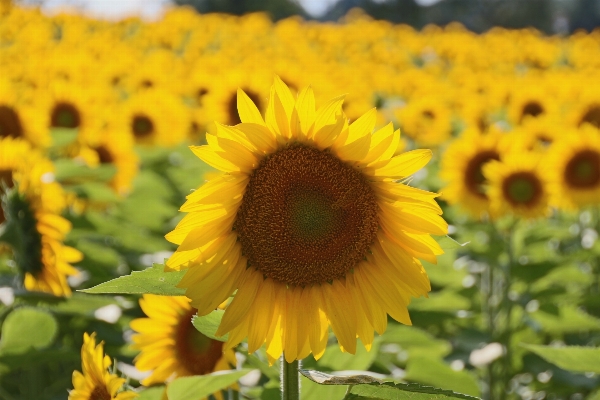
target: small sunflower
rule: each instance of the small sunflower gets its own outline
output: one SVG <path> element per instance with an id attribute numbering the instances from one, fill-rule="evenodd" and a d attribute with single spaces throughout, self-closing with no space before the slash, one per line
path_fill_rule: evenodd
<path id="1" fill-rule="evenodd" d="M 550 148 L 552 144 L 561 138 L 564 132 L 570 129 L 554 116 L 545 116 L 539 118 L 531 119 L 527 119 L 522 125 L 511 131 L 509 140 L 516 146 L 520 146 L 527 151 L 545 152 Z"/>
<path id="2" fill-rule="evenodd" d="M 53 169 L 51 162 L 42 158 L 38 158 L 22 165 L 11 171 L 11 178 L 15 186 L 4 194 L 2 203 L 5 232 L 3 238 L 12 246 L 15 262 L 24 275 L 24 285 L 27 290 L 51 293 L 57 296 L 69 296 L 71 292 L 65 276 L 79 274 L 70 264 L 82 260 L 82 254 L 75 249 L 64 245 L 63 240 L 71 228 L 71 223 L 59 215 L 65 204 L 64 195 L 59 184 L 52 181 Z"/>
<path id="3" fill-rule="evenodd" d="M 257 107 L 242 90 L 238 90 L 237 105 L 242 123 L 235 126 L 217 125 L 216 135 L 207 134 L 208 145 L 190 147 L 197 156 L 223 173 L 191 194 L 181 210 L 189 213 L 166 238 L 180 246 L 167 263 L 167 270 L 188 269 L 178 286 L 186 289 L 186 295 L 200 315 L 208 314 L 237 290 L 237 294 L 227 307 L 217 334 L 230 334 L 225 348 L 231 348 L 248 336 L 248 351 L 253 352 L 266 342 L 266 351 L 271 363 L 283 353 L 288 362 L 305 357 L 312 352 L 317 359 L 325 352 L 330 324 L 342 348 L 349 353 L 355 354 L 357 336 L 368 349 L 374 340 L 374 330 L 381 333 L 387 328 L 387 314 L 406 325 L 411 323 L 407 308 L 411 297 L 427 296 L 431 284 L 418 258 L 434 262 L 443 251 L 429 234 L 447 234 L 447 225 L 435 200 L 437 194 L 419 190 L 396 181 L 411 176 L 431 159 L 430 150 L 415 150 L 394 157 L 401 134 L 389 124 L 372 134 L 378 114 L 374 108 L 349 125 L 342 110 L 344 95 L 331 100 L 315 111 L 315 100 L 311 87 L 301 89 L 296 100 L 278 76 L 272 86 L 264 120 Z"/>
<path id="4" fill-rule="evenodd" d="M 135 360 L 135 366 L 141 371 L 152 371 L 152 374 L 141 382 L 144 385 L 160 384 L 177 377 L 208 374 L 217 371 L 230 369 L 237 363 L 233 350 L 229 349 L 223 351 L 223 342 L 211 339 L 198 332 L 192 324 L 192 317 L 196 314 L 196 310 L 190 306 L 190 300 L 183 296 L 162 296 L 146 294 L 140 301 L 140 306 L 148 318 L 141 318 L 131 321 L 131 327 L 139 333 L 133 336 L 134 348 L 141 351 Z"/>
<path id="5" fill-rule="evenodd" d="M 43 147 L 48 145 L 50 140 L 47 127 L 44 125 L 45 121 L 38 111 L 29 105 L 19 102 L 15 92 L 15 88 L 9 85 L 5 86 L 0 84 L 0 138 L 9 137 L 28 140 L 33 147 Z"/>
<path id="6" fill-rule="evenodd" d="M 534 218 L 546 216 L 550 211 L 548 186 L 541 169 L 541 156 L 537 154 L 515 151 L 511 151 L 503 157 L 503 161 L 491 161 L 482 168 L 487 181 L 488 188 L 487 193 L 490 200 L 490 209 L 492 217 L 499 217 L 509 214 L 526 218 Z"/>
<path id="7" fill-rule="evenodd" d="M 424 96 L 410 101 L 406 107 L 402 108 L 397 111 L 397 116 L 406 134 L 420 144 L 426 145 L 439 145 L 445 142 L 450 138 L 452 129 L 452 115 L 448 107 L 443 100 L 432 96 Z"/>
<path id="8" fill-rule="evenodd" d="M 187 137 L 191 121 L 189 111 L 179 98 L 168 92 L 158 89 L 148 89 L 142 93 L 134 95 L 125 101 L 118 110 L 114 123 L 110 128 L 124 135 L 131 135 L 137 144 L 165 146 L 171 146 L 183 142 Z"/>
<path id="9" fill-rule="evenodd" d="M 126 400 L 133 399 L 140 396 L 136 393 L 128 390 L 120 391 L 126 380 L 124 378 L 120 378 L 115 374 L 111 374 L 108 370 L 112 363 L 109 355 L 104 355 L 103 342 L 96 345 L 95 332 L 90 335 L 84 332 L 84 342 L 81 350 L 82 366 L 82 372 L 74 371 L 72 381 L 74 389 L 69 392 L 68 400 Z"/>
<path id="10" fill-rule="evenodd" d="M 556 142 L 549 154 L 546 163 L 552 167 L 547 170 L 549 176 L 553 198 L 553 204 L 564 209 L 574 209 L 588 205 L 600 203 L 600 132 L 588 124 L 577 130 L 569 131 L 561 140 Z"/>
<path id="11" fill-rule="evenodd" d="M 483 166 L 493 160 L 500 160 L 503 153 L 503 134 L 496 131 L 483 134 L 472 131 L 466 131 L 462 137 L 452 142 L 445 152 L 442 158 L 440 176 L 447 184 L 442 195 L 450 204 L 458 204 L 473 216 L 478 218 L 489 208 L 489 198 L 485 191 L 486 179 L 483 173 Z"/>
<path id="12" fill-rule="evenodd" d="M 558 110 L 558 105 L 556 101 L 549 92 L 548 87 L 545 83 L 537 80 L 529 79 L 515 81 L 513 85 L 514 89 L 510 96 L 510 100 L 508 106 L 508 116 L 509 120 L 514 126 L 522 123 L 527 119 L 550 115 L 554 115 Z"/>

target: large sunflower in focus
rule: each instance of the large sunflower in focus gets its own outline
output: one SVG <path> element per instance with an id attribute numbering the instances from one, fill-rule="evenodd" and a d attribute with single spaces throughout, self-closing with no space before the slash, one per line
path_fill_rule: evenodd
<path id="1" fill-rule="evenodd" d="M 223 342 L 211 339 L 196 330 L 192 323 L 192 317 L 196 314 L 196 310 L 191 307 L 189 299 L 184 296 L 162 296 L 146 294 L 140 301 L 140 306 L 148 318 L 141 318 L 131 321 L 131 327 L 139 333 L 133 336 L 134 348 L 141 351 L 135 361 L 136 368 L 142 371 L 152 370 L 152 374 L 140 383 L 147 385 L 163 383 L 173 378 L 185 376 L 202 375 L 221 370 L 228 370 L 236 364 L 235 353 L 230 349 L 223 352 Z"/>
<path id="2" fill-rule="evenodd" d="M 192 147 L 192 151 L 205 162 L 223 172 L 190 195 L 181 210 L 189 213 L 166 238 L 180 246 L 167 263 L 167 270 L 188 269 L 178 286 L 183 288 L 200 316 L 209 313 L 237 290 L 235 297 L 227 307 L 217 334 L 230 334 L 225 347 L 232 347 L 248 336 L 248 349 L 252 353 L 264 343 L 271 363 L 284 352 L 287 361 L 303 358 L 311 353 L 319 359 L 327 344 L 329 324 L 345 352 L 355 353 L 357 336 L 370 349 L 375 331 L 381 333 L 386 329 L 387 315 L 405 324 L 411 324 L 407 309 L 411 297 L 427 296 L 431 284 L 418 258 L 434 262 L 443 251 L 429 234 L 446 235 L 447 225 L 435 200 L 436 194 L 413 188 L 399 182 L 422 168 L 431 158 L 430 150 L 416 150 L 393 157 L 401 134 L 390 124 L 372 134 L 376 119 L 376 110 L 372 109 L 349 125 L 342 109 L 343 95 L 331 100 L 315 111 L 315 100 L 311 87 L 301 89 L 296 100 L 286 85 L 277 77 L 271 89 L 265 119 L 243 90 L 238 91 L 237 106 L 242 123 L 235 126 L 217 125 L 216 135 L 207 134 L 208 145 Z"/>
<path id="3" fill-rule="evenodd" d="M 63 244 L 63 240 L 71 228 L 71 223 L 59 215 L 65 204 L 64 195 L 59 184 L 53 181 L 53 167 L 51 162 L 40 157 L 33 159 L 30 152 L 29 157 L 24 155 L 20 164 L 3 175 L 5 183 L 10 182 L 16 186 L 3 194 L 2 203 L 4 226 L 4 232 L 1 238 L 12 246 L 14 260 L 24 276 L 24 285 L 27 290 L 51 293 L 57 296 L 67 296 L 72 294 L 65 277 L 79 273 L 70 264 L 81 260 L 82 256 L 80 252 Z M 5 139 L 2 144 L 7 144 Z"/>
<path id="4" fill-rule="evenodd" d="M 84 335 L 84 343 L 81 350 L 82 366 L 82 372 L 74 371 L 72 379 L 74 389 L 70 391 L 68 400 L 129 400 L 140 396 L 136 393 L 131 391 L 119 391 L 122 387 L 126 380 L 110 373 L 108 369 L 112 363 L 109 355 L 104 355 L 103 346 L 103 341 L 96 346 L 95 332 L 91 336 L 86 333 Z"/>
<path id="5" fill-rule="evenodd" d="M 443 196 L 450 204 L 458 204 L 473 216 L 479 218 L 489 207 L 489 198 L 485 191 L 487 182 L 482 169 L 489 161 L 500 160 L 503 152 L 503 134 L 496 131 L 492 131 L 486 134 L 482 134 L 472 131 L 466 131 L 462 137 L 452 142 L 443 155 L 440 175 L 443 180 L 447 182 L 447 186 L 443 190 Z"/>
<path id="6" fill-rule="evenodd" d="M 550 188 L 553 198 L 553 204 L 559 207 L 567 209 L 575 209 L 588 205 L 600 203 L 600 132 L 587 123 L 581 129 L 570 131 L 560 140 L 556 141 L 548 155 L 546 163 L 552 167 L 547 170 L 550 181 Z"/>

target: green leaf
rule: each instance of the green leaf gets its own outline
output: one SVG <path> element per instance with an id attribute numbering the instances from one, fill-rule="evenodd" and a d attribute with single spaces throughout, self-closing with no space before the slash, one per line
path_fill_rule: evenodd
<path id="1" fill-rule="evenodd" d="M 55 161 L 55 176 L 56 180 L 62 183 L 80 183 L 88 181 L 108 182 L 115 174 L 117 170 L 115 166 L 110 164 L 103 164 L 93 168 L 71 159 L 59 159 Z"/>
<path id="2" fill-rule="evenodd" d="M 448 250 L 453 250 L 461 248 L 469 244 L 471 242 L 466 242 L 461 244 L 452 238 L 450 236 L 446 235 L 447 236 L 435 237 L 436 240 L 443 250 L 447 251 Z"/>
<path id="3" fill-rule="evenodd" d="M 51 345 L 55 337 L 58 330 L 58 324 L 54 317 L 48 312 L 38 309 L 30 307 L 21 307 L 11 312 L 6 318 L 2 326 L 2 336 L 0 342 L 0 353 L 18 353 L 23 352 L 30 348 L 43 349 Z"/>
<path id="4" fill-rule="evenodd" d="M 555 347 L 538 345 L 522 344 L 522 346 L 543 358 L 547 361 L 554 364 L 563 369 L 576 372 L 591 372 L 600 374 L 600 348 L 575 346 L 559 347 Z"/>
<path id="5" fill-rule="evenodd" d="M 101 182 L 93 182 L 92 181 L 65 187 L 67 191 L 73 192 L 80 198 L 86 199 L 91 201 L 104 203 L 113 202 L 120 200 L 114 190 L 106 184 Z"/>
<path id="6" fill-rule="evenodd" d="M 480 393 L 477 381 L 468 371 L 455 371 L 447 364 L 440 359 L 435 358 L 422 354 L 416 354 L 409 356 L 406 371 L 405 380 L 422 384 L 435 386 L 453 390 L 462 393 L 472 395 L 479 395 Z"/>
<path id="7" fill-rule="evenodd" d="M 409 306 L 409 310 L 430 311 L 438 311 L 451 312 L 461 310 L 467 310 L 471 308 L 471 301 L 468 299 L 454 292 L 445 289 L 444 291 L 431 293 L 428 298 L 414 298 Z"/>
<path id="8" fill-rule="evenodd" d="M 596 318 L 573 306 L 569 305 L 567 306 L 561 306 L 558 311 L 558 315 L 554 315 L 540 310 L 530 314 L 533 319 L 538 322 L 546 333 L 574 333 L 584 331 L 596 331 L 600 330 L 600 319 Z"/>
<path id="9" fill-rule="evenodd" d="M 78 130 L 73 128 L 52 128 L 50 133 L 52 138 L 52 147 L 57 148 L 65 147 L 74 142 L 77 138 Z"/>
<path id="10" fill-rule="evenodd" d="M 156 387 L 152 387 L 144 389 L 144 390 L 139 393 L 139 397 L 136 398 L 136 400 L 162 400 L 164 392 L 165 392 L 166 388 L 165 386 L 158 386 Z"/>
<path id="11" fill-rule="evenodd" d="M 407 351 L 411 357 L 417 354 L 425 354 L 431 357 L 443 357 L 451 352 L 452 346 L 446 341 L 435 338 L 427 332 L 418 328 L 394 323 L 390 323 L 387 330 L 382 336 L 383 343 L 395 344 L 399 345 L 402 349 Z"/>
<path id="12" fill-rule="evenodd" d="M 441 389 L 428 386 L 424 386 L 417 384 L 407 384 L 386 382 L 381 384 L 359 385 L 352 387 L 349 396 L 345 399 L 357 399 L 364 398 L 371 399 L 394 400 L 433 400 L 456 399 L 478 400 L 478 398 L 448 390 Z"/>
<path id="13" fill-rule="evenodd" d="M 154 264 L 153 266 L 143 271 L 134 271 L 129 275 L 120 277 L 101 284 L 88 289 L 80 290 L 82 292 L 95 294 L 102 293 L 137 294 L 150 294 L 174 296 L 185 295 L 185 289 L 177 288 L 176 285 L 184 275 L 185 271 L 168 272 L 164 272 L 164 265 L 160 264 Z"/>
<path id="14" fill-rule="evenodd" d="M 199 316 L 195 315 L 192 319 L 192 322 L 194 326 L 199 332 L 212 339 L 224 342 L 228 340 L 228 334 L 220 337 L 215 336 L 217 330 L 221 322 L 224 312 L 224 311 L 219 309 L 214 311 L 204 316 Z"/>
<path id="15" fill-rule="evenodd" d="M 252 371 L 249 368 L 235 371 L 220 371 L 205 375 L 188 377 L 184 377 L 176 379 L 168 385 L 167 392 L 169 400 L 199 400 L 207 397 L 211 394 L 227 388 L 235 383 L 238 379 Z"/>
<path id="16" fill-rule="evenodd" d="M 346 370 L 359 371 L 368 369 L 376 358 L 381 340 L 380 338 L 376 338 L 370 351 L 368 351 L 362 346 L 357 346 L 356 353 L 355 355 L 341 351 L 339 345 L 335 344 L 327 347 L 325 353 L 318 362 L 318 365 L 329 368 L 335 371 Z"/>
<path id="17" fill-rule="evenodd" d="M 408 384 L 389 382 L 385 382 L 367 375 L 341 376 L 336 376 L 327 374 L 317 371 L 300 369 L 300 373 L 311 381 L 324 385 L 353 385 L 345 399 L 353 398 L 356 399 L 365 398 L 369 399 L 400 400 L 406 399 L 415 400 L 439 400 L 456 398 L 459 399 L 476 400 L 478 398 L 467 395 L 451 391 L 418 384 Z"/>

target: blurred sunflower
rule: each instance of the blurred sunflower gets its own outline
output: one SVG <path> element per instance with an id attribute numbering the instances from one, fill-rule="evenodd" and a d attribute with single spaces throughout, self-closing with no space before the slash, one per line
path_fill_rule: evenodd
<path id="1" fill-rule="evenodd" d="M 528 119 L 520 126 L 509 133 L 510 137 L 506 140 L 512 142 L 511 147 L 516 147 L 521 146 L 525 151 L 546 152 L 556 140 L 559 140 L 563 133 L 569 129 L 561 120 L 557 120 L 556 116 L 546 116 L 533 119 Z"/>
<path id="2" fill-rule="evenodd" d="M 135 366 L 141 371 L 152 371 L 151 375 L 143 380 L 142 384 L 147 386 L 166 382 L 177 377 L 208 374 L 215 371 L 228 370 L 237 364 L 234 351 L 230 349 L 223 351 L 223 342 L 211 339 L 196 330 L 192 323 L 192 319 L 196 311 L 190 304 L 190 300 L 184 296 L 162 296 L 146 294 L 140 300 L 140 307 L 148 317 L 136 319 L 131 322 L 131 328 L 138 332 L 132 338 L 134 343 L 133 348 L 141 352 L 135 359 Z M 215 393 L 214 396 L 222 400 L 220 393 Z"/>
<path id="3" fill-rule="evenodd" d="M 566 209 L 573 209 L 592 204 L 598 204 L 600 200 L 600 132 L 591 126 L 586 124 L 579 130 L 567 131 L 561 140 L 557 141 L 549 153 L 546 163 L 552 167 L 547 170 L 550 181 L 550 189 L 553 197 L 552 201 L 554 205 Z"/>
<path id="4" fill-rule="evenodd" d="M 37 111 L 30 106 L 19 102 L 15 93 L 15 87 L 0 85 L 0 138 L 8 137 L 26 139 L 34 146 L 39 147 L 43 147 L 49 144 L 50 139 L 47 128 L 44 125 L 45 120 Z"/>
<path id="5" fill-rule="evenodd" d="M 59 296 L 69 296 L 71 291 L 67 283 L 66 276 L 79 274 L 70 264 L 82 260 L 82 254 L 75 249 L 64 245 L 63 240 L 71 228 L 71 223 L 59 215 L 65 203 L 63 193 L 59 184 L 52 181 L 53 169 L 51 162 L 39 157 L 25 157 L 25 161 L 10 172 L 15 186 L 3 195 L 2 202 L 4 225 L 4 232 L 0 240 L 6 242 L 12 247 L 14 260 L 24 276 L 24 285 L 27 290 L 47 292 Z"/>
<path id="6" fill-rule="evenodd" d="M 131 135 L 137 144 L 164 146 L 171 146 L 183 142 L 187 137 L 191 123 L 190 113 L 186 106 L 176 97 L 172 93 L 157 89 L 149 89 L 140 94 L 134 95 L 123 103 L 118 109 L 114 124 L 110 127 L 122 135 Z"/>
<path id="7" fill-rule="evenodd" d="M 112 363 L 109 355 L 104 355 L 103 342 L 96 345 L 95 332 L 90 335 L 84 332 L 84 342 L 81 350 L 82 366 L 82 372 L 74 371 L 72 381 L 74 389 L 69 392 L 68 400 L 128 400 L 140 396 L 136 393 L 128 390 L 120 391 L 126 380 L 110 373 L 108 369 Z"/>
<path id="8" fill-rule="evenodd" d="M 405 133 L 419 144 L 430 146 L 435 146 L 444 143 L 450 138 L 452 127 L 451 113 L 449 109 L 442 99 L 434 96 L 424 96 L 420 97 L 416 96 L 414 100 L 409 101 L 408 105 L 398 110 L 396 114 L 400 122 Z"/>
<path id="9" fill-rule="evenodd" d="M 72 147 L 72 156 L 83 159 L 88 166 L 95 167 L 102 165 L 113 165 L 116 169 L 115 175 L 111 179 L 110 184 L 119 195 L 126 195 L 130 191 L 133 180 L 137 174 L 138 170 L 138 157 L 134 150 L 134 144 L 133 137 L 129 135 L 124 135 L 109 126 L 101 131 L 102 132 L 99 142 L 95 145 L 87 146 L 84 144 L 78 144 Z"/>
<path id="10" fill-rule="evenodd" d="M 500 160 L 503 153 L 503 134 L 496 131 L 492 131 L 486 134 L 481 134 L 475 131 L 466 131 L 461 137 L 450 144 L 442 157 L 440 175 L 441 179 L 448 183 L 442 192 L 442 196 L 451 204 L 458 204 L 473 216 L 479 218 L 483 212 L 487 211 L 489 206 L 489 198 L 485 191 L 487 182 L 483 172 L 483 166 L 493 160 Z"/>
<path id="11" fill-rule="evenodd" d="M 374 330 L 381 333 L 387 328 L 387 314 L 406 325 L 411 323 L 407 308 L 411 297 L 426 296 L 431 286 L 418 257 L 433 262 L 443 251 L 429 234 L 447 234 L 447 225 L 435 200 L 437 194 L 419 190 L 395 181 L 405 179 L 423 167 L 431 159 L 431 150 L 416 150 L 393 157 L 401 135 L 390 124 L 372 134 L 377 114 L 374 108 L 349 125 L 342 111 L 343 96 L 332 99 L 316 111 L 313 92 L 310 87 L 302 89 L 295 100 L 287 86 L 277 76 L 270 93 L 265 120 L 250 98 L 242 90 L 238 90 L 237 105 L 242 123 L 233 127 L 217 124 L 216 135 L 207 134 L 208 145 L 190 148 L 198 157 L 223 173 L 191 194 L 180 210 L 189 213 L 166 238 L 180 246 L 167 263 L 167 270 L 188 269 L 178 286 L 183 288 L 200 315 L 208 314 L 237 290 L 234 300 L 227 306 L 217 335 L 230 334 L 225 348 L 231 348 L 248 336 L 248 351 L 255 352 L 264 342 L 270 363 L 284 353 L 287 362 L 305 357 L 312 352 L 317 359 L 325 352 L 330 324 L 342 348 L 349 353 L 355 354 L 357 336 L 368 349 L 374 340 Z"/>
<path id="12" fill-rule="evenodd" d="M 522 124 L 524 120 L 531 118 L 537 118 L 546 115 L 554 115 L 558 110 L 558 105 L 555 99 L 551 95 L 548 90 L 548 86 L 536 80 L 528 79 L 523 82 L 518 80 L 512 84 L 514 89 L 510 95 L 510 100 L 508 106 L 508 117 L 510 122 L 514 125 Z"/>
<path id="13" fill-rule="evenodd" d="M 490 208 L 492 217 L 499 217 L 510 214 L 520 217 L 529 218 L 543 217 L 550 212 L 549 203 L 549 195 L 547 183 L 541 169 L 541 155 L 518 151 L 512 151 L 503 156 L 502 162 L 493 160 L 483 167 L 483 172 L 488 182 L 488 188 L 487 193 L 490 200 Z"/>

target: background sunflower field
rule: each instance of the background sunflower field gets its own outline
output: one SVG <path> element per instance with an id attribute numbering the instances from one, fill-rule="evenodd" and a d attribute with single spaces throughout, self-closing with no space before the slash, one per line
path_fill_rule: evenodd
<path id="1" fill-rule="evenodd" d="M 402 132 L 396 154 L 417 148 L 432 148 L 434 159 L 407 184 L 441 194 L 437 199 L 449 224 L 449 237 L 436 237 L 445 253 L 434 263 L 422 260 L 433 287 L 428 298 L 413 299 L 409 307 L 412 327 L 390 320 L 386 332 L 376 338 L 369 352 L 360 347 L 354 356 L 340 350 L 333 335 L 323 358 L 305 358 L 302 368 L 353 375 L 359 373 L 394 382 L 446 389 L 415 397 L 351 393 L 348 382 L 326 386 L 302 377 L 302 399 L 421 398 L 549 399 L 600 400 L 600 41 L 600 29 L 550 36 L 534 29 L 492 28 L 478 35 L 458 23 L 420 28 L 373 19 L 355 8 L 335 22 L 316 22 L 293 16 L 273 22 L 266 13 L 203 14 L 184 6 L 170 8 L 155 22 L 132 18 L 111 22 L 68 13 L 44 14 L 39 8 L 22 7 L 0 0 L 0 355 L 0 400 L 69 398 L 93 399 L 99 392 L 85 380 L 96 375 L 115 390 L 102 399 L 151 399 L 241 398 L 269 400 L 280 398 L 278 365 L 269 365 L 263 348 L 250 355 L 244 342 L 234 352 L 222 354 L 220 342 L 210 335 L 211 320 L 189 322 L 194 313 L 176 283 L 182 277 L 165 277 L 161 266 L 177 248 L 163 237 L 184 217 L 178 210 L 189 193 L 216 173 L 192 154 L 188 146 L 206 143 L 206 133 L 215 131 L 215 123 L 238 124 L 237 91 L 240 87 L 263 113 L 275 74 L 294 92 L 312 84 L 317 102 L 347 93 L 343 111 L 351 121 L 377 106 L 377 129 L 392 121 Z M 85 353 L 99 372 L 81 365 Z M 158 352 L 152 342 L 166 344 Z M 158 294 L 173 296 L 161 302 Z"/>

